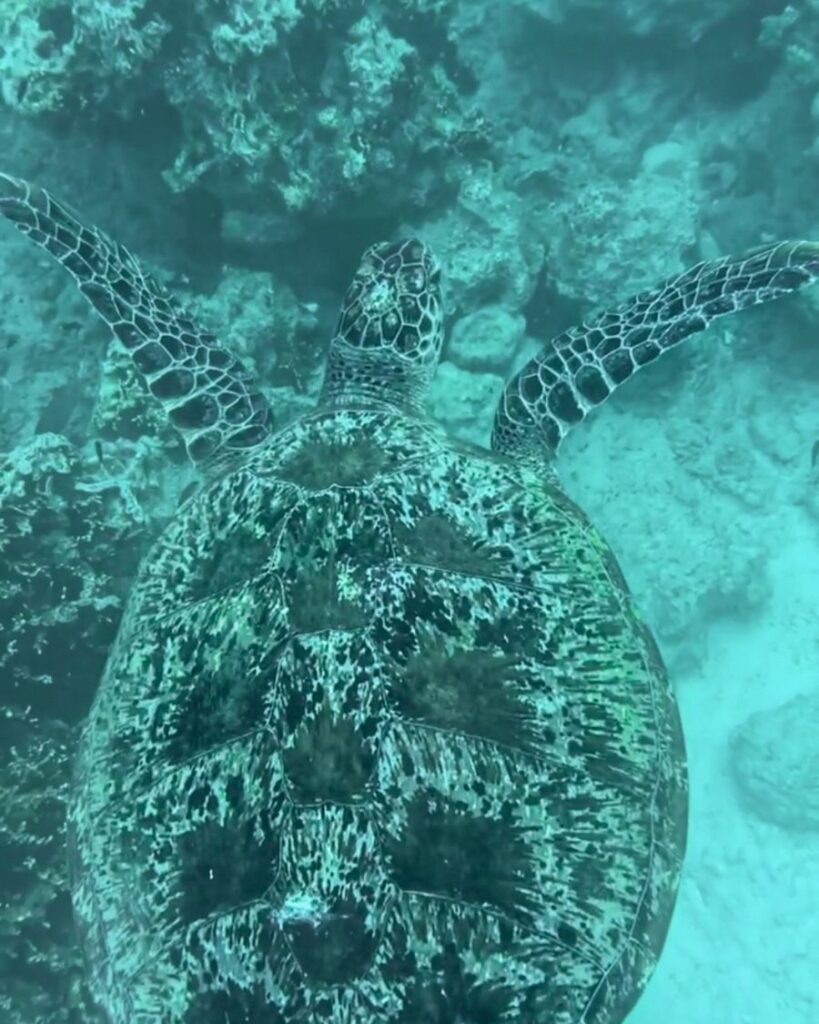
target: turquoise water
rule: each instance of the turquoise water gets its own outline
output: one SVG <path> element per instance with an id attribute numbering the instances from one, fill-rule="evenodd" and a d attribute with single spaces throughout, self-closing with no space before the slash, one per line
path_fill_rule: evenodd
<path id="1" fill-rule="evenodd" d="M 0 1 L 0 170 L 44 185 L 138 254 L 261 380 L 282 422 L 313 403 L 341 296 L 365 245 L 413 231 L 433 245 L 446 269 L 448 338 L 428 409 L 457 436 L 485 445 L 503 381 L 554 334 L 694 263 L 782 238 L 819 238 L 817 119 L 819 4 L 730 0 L 510 0 L 502 5 L 463 1 L 237 3 L 142 0 L 108 4 Z M 640 374 L 567 438 L 556 463 L 560 481 L 610 542 L 666 660 L 683 715 L 692 778 L 689 848 L 672 929 L 656 975 L 629 1020 L 639 1023 L 807 1024 L 819 1019 L 814 977 L 819 966 L 819 807 L 815 790 L 819 761 L 819 468 L 811 458 L 819 433 L 818 288 L 723 320 Z M 9 1022 L 79 1022 L 80 969 L 70 930 L 61 834 L 70 749 L 88 707 L 140 555 L 194 478 L 179 443 L 69 281 L 31 244 L 0 231 L 0 447 L 0 686 L 7 713 L 0 772 L 5 814 L 1 848 L 0 1011 Z M 48 515 L 53 489 L 65 503 Z"/>

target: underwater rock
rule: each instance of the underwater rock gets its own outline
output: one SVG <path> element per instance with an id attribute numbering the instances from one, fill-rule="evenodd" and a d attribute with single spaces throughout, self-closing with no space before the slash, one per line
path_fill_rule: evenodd
<path id="1" fill-rule="evenodd" d="M 326 341 L 332 330 L 333 319 L 319 321 L 317 314 L 298 302 L 291 289 L 268 272 L 224 267 L 215 291 L 206 296 L 189 295 L 186 304 L 199 322 L 216 325 L 220 342 L 243 362 L 247 369 L 267 385 L 279 387 L 275 404 L 278 423 L 289 421 L 288 407 L 300 402 L 299 395 L 309 392 L 316 396 L 319 386 Z"/>
<path id="2" fill-rule="evenodd" d="M 433 415 L 454 435 L 475 444 L 485 445 L 489 436 L 495 407 L 503 386 L 503 379 L 493 373 L 475 373 L 464 370 L 451 362 L 445 360 L 440 363 L 430 388 L 427 405 Z"/>
<path id="3" fill-rule="evenodd" d="M 512 313 L 500 306 L 487 306 L 459 319 L 453 326 L 446 350 L 447 358 L 465 370 L 493 371 L 502 375 L 506 374 L 524 339 L 526 324 L 523 315 Z"/>
<path id="4" fill-rule="evenodd" d="M 603 306 L 615 295 L 623 295 L 682 271 L 690 261 L 690 254 L 697 241 L 703 202 L 698 183 L 698 156 L 695 150 L 668 143 L 646 148 L 638 174 L 627 185 L 614 181 L 608 169 L 595 169 L 590 162 L 580 168 L 572 189 L 550 208 L 544 209 L 539 233 L 550 240 L 550 266 L 555 272 L 555 287 L 563 297 Z M 602 114 L 593 116 L 589 111 L 589 122 L 581 131 L 609 131 Z M 640 252 L 640 279 L 634 277 L 634 252 Z"/>
<path id="5" fill-rule="evenodd" d="M 745 805 L 755 816 L 789 830 L 799 832 L 819 832 L 819 690 L 795 697 L 776 709 L 752 713 L 734 735 L 731 745 L 733 777 Z"/>
<path id="6" fill-rule="evenodd" d="M 690 468 L 701 452 L 709 453 L 714 441 L 691 421 L 696 412 L 674 404 L 650 417 L 627 407 L 618 409 L 616 397 L 596 418 L 589 439 L 569 437 L 559 459 L 562 485 L 610 541 L 641 610 L 659 640 L 672 676 L 701 669 L 708 655 L 709 636 L 716 621 L 748 622 L 765 608 L 772 596 L 770 541 L 751 518 L 737 516 L 735 503 L 719 488 L 711 475 Z M 691 451 L 680 448 L 684 439 L 693 447 Z"/>
<path id="7" fill-rule="evenodd" d="M 530 211 L 523 200 L 505 187 L 500 176 L 485 168 L 479 171 L 464 173 L 461 178 L 457 202 L 445 214 L 415 230 L 431 245 L 445 268 L 446 298 L 449 311 L 469 313 L 493 304 L 506 308 L 515 318 L 531 299 L 543 267 L 545 247 L 543 237 L 531 223 Z"/>
<path id="8" fill-rule="evenodd" d="M 815 59 L 816 47 L 819 42 L 819 9 L 812 0 L 806 4 L 786 4 L 779 13 L 773 13 L 763 18 L 759 39 L 762 46 L 781 52 L 790 78 L 801 84 L 815 87 L 819 82 L 819 73 Z"/>
<path id="9" fill-rule="evenodd" d="M 181 448 L 178 439 L 169 427 L 166 415 L 151 396 L 129 355 L 116 340 L 111 340 L 101 366 L 98 389 L 91 419 L 92 430 L 101 438 L 113 441 L 124 439 L 136 441 L 143 437 L 160 439 L 167 451 Z"/>
<path id="10" fill-rule="evenodd" d="M 93 85 L 96 100 L 121 88 L 122 84 L 148 72 L 172 26 L 158 11 L 150 10 L 148 0 L 127 0 L 123 2 L 77 3 L 48 0 L 12 0 L 4 4 L 0 32 L 0 94 L 10 108 L 31 114 L 49 113 L 73 107 L 83 109 Z"/>

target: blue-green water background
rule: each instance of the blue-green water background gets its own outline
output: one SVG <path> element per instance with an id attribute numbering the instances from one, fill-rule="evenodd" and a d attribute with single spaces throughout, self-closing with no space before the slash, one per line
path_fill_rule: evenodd
<path id="1" fill-rule="evenodd" d="M 819 237 L 819 2 L 772 0 L 394 0 L 390 3 L 137 0 L 91 4 L 61 0 L 0 0 L 0 168 L 46 186 L 139 254 L 261 376 L 282 416 L 296 416 L 313 401 L 341 293 L 367 243 L 412 229 L 434 245 L 448 270 L 449 339 L 429 410 L 454 432 L 484 444 L 503 378 L 553 333 L 696 261 L 782 237 Z M 561 479 L 611 542 L 668 662 L 685 720 L 692 781 L 691 840 L 678 909 L 660 969 L 632 1018 L 634 1024 L 808 1024 L 819 1019 L 814 977 L 819 973 L 819 470 L 810 461 L 819 432 L 819 291 L 726 320 L 644 372 L 568 440 L 558 462 Z M 19 530 L 20 484 L 38 436 L 65 436 L 113 533 L 81 539 L 78 529 L 43 544 L 45 566 L 22 586 L 0 542 L 0 684 L 7 715 L 0 768 L 4 817 L 1 835 L 0 1010 L 9 1021 L 59 1021 L 75 979 L 58 952 L 66 918 L 57 848 L 63 788 L 53 773 L 85 711 L 136 560 L 191 478 L 169 433 L 147 404 L 73 286 L 42 254 L 5 228 L 0 234 L 0 452 L 0 525 Z"/>

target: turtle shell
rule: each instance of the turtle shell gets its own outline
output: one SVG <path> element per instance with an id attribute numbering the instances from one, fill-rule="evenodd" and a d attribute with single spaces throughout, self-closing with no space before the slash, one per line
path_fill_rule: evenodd
<path id="1" fill-rule="evenodd" d="M 431 424 L 393 411 L 325 410 L 300 420 L 186 503 L 143 564 L 82 740 L 70 823 L 74 901 L 95 995 L 113 1024 L 388 1024 L 613 1024 L 622 1020 L 644 986 L 663 943 L 678 882 L 686 825 L 685 758 L 676 708 L 656 646 L 637 617 L 613 555 L 579 510 L 533 466 L 454 443 Z"/>

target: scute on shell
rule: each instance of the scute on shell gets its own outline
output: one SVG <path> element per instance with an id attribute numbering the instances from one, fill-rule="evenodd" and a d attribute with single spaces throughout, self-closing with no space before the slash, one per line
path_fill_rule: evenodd
<path id="1" fill-rule="evenodd" d="M 114 1023 L 317 1020 L 422 1023 L 468 1021 L 620 1022 L 638 995 L 661 947 L 673 901 L 685 836 L 685 772 L 676 708 L 654 645 L 636 618 L 612 555 L 580 512 L 527 466 L 449 442 L 435 427 L 411 417 L 373 409 L 321 411 L 296 423 L 189 501 L 144 564 L 85 734 L 71 822 L 77 906 L 94 972 L 92 984 Z"/>

